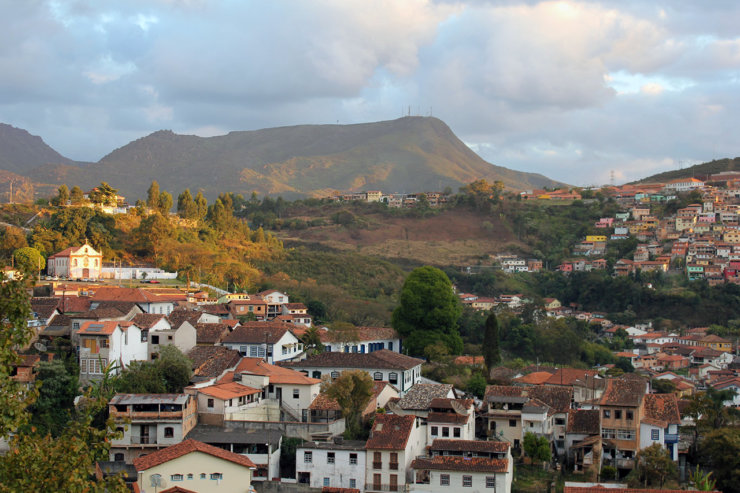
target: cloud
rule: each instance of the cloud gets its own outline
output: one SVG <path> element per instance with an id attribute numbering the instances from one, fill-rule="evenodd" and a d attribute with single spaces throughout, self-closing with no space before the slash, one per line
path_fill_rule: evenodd
<path id="1" fill-rule="evenodd" d="M 232 131 L 302 123 L 353 123 L 395 118 L 409 111 L 441 117 L 470 146 L 491 162 L 579 184 L 605 182 L 613 168 L 617 177 L 633 179 L 681 160 L 694 162 L 735 154 L 740 74 L 740 4 L 727 0 L 698 3 L 686 0 L 647 2 L 632 0 L 572 1 L 396 0 L 351 0 L 210 2 L 203 0 L 125 0 L 117 3 L 86 0 L 23 2 L 0 0 L 0 105 L 0 119 L 40 135 L 62 153 L 76 159 L 95 160 L 115 148 L 162 127 L 206 136 Z"/>

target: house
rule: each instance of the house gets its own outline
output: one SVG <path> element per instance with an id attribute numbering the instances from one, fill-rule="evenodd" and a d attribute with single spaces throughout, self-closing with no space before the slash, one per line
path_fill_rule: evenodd
<path id="1" fill-rule="evenodd" d="M 257 294 L 267 303 L 267 309 L 266 318 L 271 319 L 281 314 L 282 314 L 282 305 L 290 302 L 287 294 L 274 290 L 268 290 Z"/>
<path id="2" fill-rule="evenodd" d="M 599 464 L 600 458 L 601 439 L 600 410 L 584 409 L 571 409 L 568 414 L 565 445 L 567 462 L 574 465 L 574 470 L 582 470 L 595 464 Z"/>
<path id="3" fill-rule="evenodd" d="M 132 302 L 139 306 L 144 313 L 169 315 L 175 308 L 178 302 L 186 302 L 186 293 L 173 289 L 163 289 L 153 290 L 137 288 L 129 288 L 105 286 L 100 286 L 95 288 L 90 297 L 94 301 L 121 301 Z"/>
<path id="4" fill-rule="evenodd" d="M 388 402 L 388 409 L 395 414 L 405 415 L 412 414 L 423 418 L 427 417 L 430 411 L 431 403 L 436 399 L 455 399 L 456 395 L 452 384 L 425 384 L 419 383 L 412 387 L 396 402 Z"/>
<path id="5" fill-rule="evenodd" d="M 383 349 L 387 349 L 391 351 L 401 352 L 401 341 L 399 336 L 395 329 L 387 327 L 357 327 L 348 331 L 348 337 L 338 338 L 330 331 L 321 329 L 320 336 L 326 351 L 331 352 L 369 353 Z"/>
<path id="6" fill-rule="evenodd" d="M 252 473 L 256 466 L 251 460 L 243 455 L 238 454 L 194 440 L 189 439 L 180 443 L 139 458 L 134 460 L 134 466 L 139 474 L 137 484 L 140 491 L 152 491 L 158 488 L 178 487 L 182 484 L 182 489 L 205 493 L 215 490 L 226 493 L 241 493 L 251 491 Z M 151 485 L 158 485 L 154 489 Z"/>
<path id="7" fill-rule="evenodd" d="M 132 361 L 144 361 L 148 359 L 148 345 L 140 330 L 134 323 L 117 321 L 97 322 L 85 322 L 77 332 L 80 344 L 79 360 L 80 370 L 80 380 L 86 382 L 101 379 L 107 365 L 114 362 L 111 372 L 116 375 Z"/>
<path id="8" fill-rule="evenodd" d="M 242 317 L 247 317 L 251 314 L 253 315 L 255 320 L 266 320 L 268 304 L 265 300 L 260 297 L 255 297 L 247 299 L 232 300 L 227 304 L 228 312 L 233 318 L 239 319 Z"/>
<path id="9" fill-rule="evenodd" d="M 116 394 L 109 402 L 108 409 L 117 429 L 122 432 L 122 437 L 111 440 L 110 460 L 131 463 L 135 458 L 181 442 L 189 432 L 197 423 L 197 405 L 195 399 L 187 394 Z"/>
<path id="10" fill-rule="evenodd" d="M 640 449 L 645 448 L 657 443 L 665 447 L 674 461 L 678 461 L 678 425 L 682 422 L 678 406 L 677 396 L 673 394 L 649 394 L 645 396 L 643 417 L 640 423 Z"/>
<path id="11" fill-rule="evenodd" d="M 208 444 L 238 454 L 246 456 L 254 463 L 256 468 L 252 474 L 253 481 L 265 481 L 280 477 L 279 468 L 282 438 L 280 433 L 266 429 L 246 430 L 239 428 L 210 426 L 199 424 L 188 433 L 187 438 Z"/>
<path id="12" fill-rule="evenodd" d="M 196 345 L 219 345 L 223 340 L 231 331 L 231 327 L 225 323 L 197 323 L 194 328 L 196 335 Z M 186 322 L 181 325 L 181 329 L 186 326 L 190 326 L 189 322 Z"/>
<path id="13" fill-rule="evenodd" d="M 510 444 L 506 442 L 463 440 L 435 440 L 429 448 L 429 456 L 417 458 L 411 463 L 413 482 L 408 490 L 422 492 L 448 492 L 452 489 L 469 488 L 473 491 L 487 491 L 510 492 L 513 478 L 513 462 L 510 451 Z"/>
<path id="14" fill-rule="evenodd" d="M 192 373 L 191 382 L 201 383 L 204 382 L 211 382 L 221 377 L 229 370 L 233 370 L 242 358 L 238 351 L 221 346 L 196 346 L 185 355 L 192 361 L 193 375 Z"/>
<path id="15" fill-rule="evenodd" d="M 282 305 L 282 311 L 281 316 L 289 318 L 291 322 L 298 325 L 302 325 L 306 327 L 311 327 L 311 317 L 308 313 L 306 305 L 302 303 L 286 303 Z"/>
<path id="16" fill-rule="evenodd" d="M 247 322 L 237 327 L 230 333 L 223 338 L 221 344 L 228 348 L 238 350 L 242 356 L 265 358 L 268 363 L 291 360 L 300 357 L 303 353 L 303 344 L 293 332 L 294 325 L 282 322 L 273 321 L 269 322 Z"/>
<path id="17" fill-rule="evenodd" d="M 426 443 L 426 426 L 421 424 L 421 419 L 411 415 L 404 416 L 387 414 L 378 414 L 376 418 L 365 446 L 366 454 L 366 478 L 365 491 L 395 491 L 404 490 L 406 484 L 413 483 L 410 467 L 414 459 L 423 453 Z"/>
<path id="18" fill-rule="evenodd" d="M 191 324 L 182 324 L 177 328 L 173 328 L 168 318 L 162 314 L 154 314 L 142 313 L 137 315 L 131 320 L 134 324 L 141 328 L 142 332 L 147 339 L 148 345 L 148 359 L 155 359 L 159 353 L 160 348 L 166 345 L 174 345 L 184 354 L 191 350 L 196 344 L 196 330 Z"/>
<path id="19" fill-rule="evenodd" d="M 707 347 L 718 351 L 725 352 L 732 352 L 732 342 L 728 340 L 716 335 L 711 334 L 705 336 L 697 341 L 698 345 L 703 347 Z"/>
<path id="20" fill-rule="evenodd" d="M 475 440 L 475 416 L 474 401 L 471 399 L 436 398 L 431 401 L 427 418 L 427 427 L 428 431 L 427 442 L 430 443 L 437 438 L 449 438 L 461 440 Z"/>
<path id="21" fill-rule="evenodd" d="M 394 352 L 386 349 L 367 353 L 347 353 L 325 352 L 300 361 L 283 363 L 284 366 L 301 371 L 314 378 L 320 379 L 324 374 L 333 379 L 338 377 L 345 370 L 360 369 L 367 372 L 376 381 L 386 381 L 398 388 L 402 394 L 406 392 L 421 380 L 421 370 L 422 360 Z"/>
<path id="22" fill-rule="evenodd" d="M 343 440 L 339 437 L 332 442 L 306 442 L 296 448 L 296 477 L 299 484 L 306 484 L 313 488 L 332 487 L 357 489 L 361 490 L 365 488 L 366 468 L 366 458 L 365 441 L 351 440 Z"/>
<path id="23" fill-rule="evenodd" d="M 633 469 L 635 457 L 640 448 L 640 426 L 644 413 L 644 399 L 647 387 L 647 381 L 641 377 L 631 374 L 627 374 L 619 378 L 614 378 L 607 380 L 606 388 L 601 398 L 595 401 L 601 412 L 601 436 L 603 440 L 603 465 L 608 465 L 621 469 Z"/>
<path id="24" fill-rule="evenodd" d="M 102 271 L 102 254 L 87 243 L 79 247 L 71 247 L 48 257 L 47 262 L 47 275 L 73 279 L 100 279 Z"/>
<path id="25" fill-rule="evenodd" d="M 217 425 L 222 425 L 225 415 L 242 411 L 248 408 L 259 406 L 261 390 L 233 381 L 226 381 L 221 383 L 195 388 L 197 392 L 199 422 L 204 424 Z"/>

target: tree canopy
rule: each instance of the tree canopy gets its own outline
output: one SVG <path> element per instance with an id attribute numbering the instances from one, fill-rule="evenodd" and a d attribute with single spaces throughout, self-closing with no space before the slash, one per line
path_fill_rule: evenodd
<path id="1" fill-rule="evenodd" d="M 342 410 L 346 425 L 345 438 L 350 439 L 356 439 L 362 437 L 362 426 L 361 424 L 362 412 L 367 406 L 372 395 L 373 385 L 373 381 L 367 372 L 360 370 L 349 370 L 344 372 L 330 384 L 326 385 L 324 390 L 329 397 L 337 401 Z"/>
<path id="2" fill-rule="evenodd" d="M 404 283 L 399 297 L 400 301 L 392 316 L 392 325 L 404 339 L 405 347 L 411 355 L 422 355 L 426 346 L 442 341 L 450 350 L 451 354 L 459 354 L 462 350 L 463 344 L 457 328 L 458 320 L 462 312 L 461 304 L 452 289 L 451 282 L 445 273 L 438 269 L 430 266 L 425 266 L 416 269 L 409 274 Z"/>

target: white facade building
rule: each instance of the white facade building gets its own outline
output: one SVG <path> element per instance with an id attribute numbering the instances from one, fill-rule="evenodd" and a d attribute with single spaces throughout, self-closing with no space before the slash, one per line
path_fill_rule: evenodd
<path id="1" fill-rule="evenodd" d="M 313 488 L 332 487 L 358 489 L 362 490 L 365 484 L 366 460 L 365 441 L 349 441 L 337 440 L 333 442 L 307 442 L 296 449 L 296 472 L 298 483 L 308 485 Z"/>
<path id="2" fill-rule="evenodd" d="M 72 279 L 79 279 L 83 278 L 98 279 L 101 277 L 102 269 L 102 254 L 87 244 L 79 247 L 70 247 L 49 257 L 47 261 L 47 274 L 51 276 L 66 277 Z"/>

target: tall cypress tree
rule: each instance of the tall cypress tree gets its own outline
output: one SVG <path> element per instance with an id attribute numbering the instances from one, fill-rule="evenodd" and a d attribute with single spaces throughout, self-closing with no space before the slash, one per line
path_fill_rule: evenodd
<path id="1" fill-rule="evenodd" d="M 487 318 L 485 324 L 485 329 L 483 345 L 483 350 L 486 367 L 490 371 L 491 368 L 500 363 L 501 359 L 499 348 L 499 324 L 495 313 L 492 312 Z"/>

